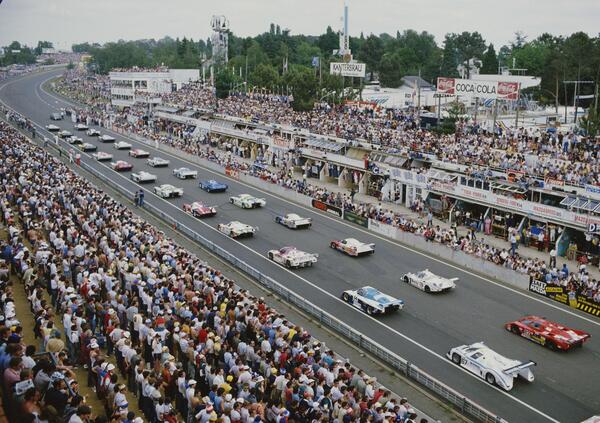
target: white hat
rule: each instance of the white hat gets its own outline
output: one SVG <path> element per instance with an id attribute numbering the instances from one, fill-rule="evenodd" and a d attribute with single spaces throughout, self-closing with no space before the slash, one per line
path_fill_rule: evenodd
<path id="1" fill-rule="evenodd" d="M 192 379 L 188 381 L 188 385 L 195 385 L 197 383 L 196 380 Z"/>

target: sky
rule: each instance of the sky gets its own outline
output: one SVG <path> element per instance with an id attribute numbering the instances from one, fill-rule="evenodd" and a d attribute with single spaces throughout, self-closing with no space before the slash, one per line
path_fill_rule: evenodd
<path id="1" fill-rule="evenodd" d="M 4 46 L 15 40 L 36 46 L 38 40 L 52 41 L 59 49 L 69 49 L 72 44 L 86 41 L 103 43 L 109 41 L 170 37 L 209 38 L 210 32 L 211 15 L 225 15 L 229 20 L 231 29 L 237 36 L 253 36 L 268 30 L 271 22 L 290 30 L 292 34 L 317 35 L 323 33 L 328 25 L 337 30 L 340 26 L 344 0 L 71 0 L 0 0 L 0 45 Z M 501 0 L 347 0 L 349 5 L 349 35 L 394 33 L 398 30 L 412 29 L 431 32 L 440 46 L 448 32 L 479 31 L 488 43 L 493 43 L 498 48 L 514 39 L 514 33 L 519 30 L 532 39 L 545 31 L 557 35 L 568 35 L 578 30 L 596 37 L 600 30 L 600 0 Z"/>

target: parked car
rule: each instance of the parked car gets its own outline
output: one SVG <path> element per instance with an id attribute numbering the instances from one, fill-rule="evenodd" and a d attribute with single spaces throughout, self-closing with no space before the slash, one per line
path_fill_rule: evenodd
<path id="1" fill-rule="evenodd" d="M 150 156 L 150 153 L 144 150 L 140 149 L 132 149 L 129 151 L 129 155 L 132 157 L 137 158 L 146 158 Z"/>
<path id="2" fill-rule="evenodd" d="M 96 151 L 97 149 L 96 145 L 89 143 L 84 143 L 80 145 L 81 150 L 85 152 Z"/>
<path id="3" fill-rule="evenodd" d="M 88 126 L 82 123 L 79 123 L 74 125 L 74 129 L 78 131 L 84 131 L 89 129 Z"/>
<path id="4" fill-rule="evenodd" d="M 48 130 L 50 132 L 56 132 L 60 131 L 60 127 L 52 124 L 49 124 L 45 126 L 46 130 Z"/>
<path id="5" fill-rule="evenodd" d="M 59 121 L 63 119 L 63 116 L 59 113 L 52 113 L 50 116 L 50 120 L 57 121 Z"/>
<path id="6" fill-rule="evenodd" d="M 352 238 L 348 238 L 341 240 L 337 240 L 331 241 L 330 246 L 332 248 L 342 252 L 348 255 L 356 257 L 361 255 L 374 254 L 375 250 L 375 244 L 371 243 L 364 243 L 356 239 Z"/>
<path id="7" fill-rule="evenodd" d="M 113 159 L 113 155 L 109 153 L 103 152 L 98 152 L 91 155 L 98 161 L 106 161 L 111 160 Z"/>
<path id="8" fill-rule="evenodd" d="M 104 135 L 99 136 L 99 140 L 104 143 L 106 143 L 115 142 L 116 140 L 115 138 L 109 135 L 104 134 Z"/>
<path id="9" fill-rule="evenodd" d="M 119 142 L 115 142 L 114 147 L 115 149 L 120 150 L 131 149 L 131 144 L 124 141 L 117 141 Z"/>
<path id="10" fill-rule="evenodd" d="M 72 133 L 66 130 L 61 130 L 58 134 L 59 138 L 66 138 L 71 136 L 72 134 Z"/>
<path id="11" fill-rule="evenodd" d="M 99 137 L 100 135 L 100 131 L 93 128 L 89 128 L 86 132 L 87 135 L 92 137 L 97 136 Z"/>
<path id="12" fill-rule="evenodd" d="M 81 144 L 83 143 L 83 139 L 74 135 L 72 135 L 65 138 L 65 140 L 70 144 L 74 145 Z"/>

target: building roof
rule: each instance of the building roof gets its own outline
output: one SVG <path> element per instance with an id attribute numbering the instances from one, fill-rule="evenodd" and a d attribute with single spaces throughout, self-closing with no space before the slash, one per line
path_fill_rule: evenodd
<path id="1" fill-rule="evenodd" d="M 410 76 L 404 76 L 402 79 L 404 85 L 407 85 L 412 87 L 416 87 L 418 83 L 418 85 L 422 88 L 420 89 L 428 89 L 426 88 L 432 89 L 433 87 L 434 86 L 422 78 L 418 76 L 412 76 L 408 75 Z"/>

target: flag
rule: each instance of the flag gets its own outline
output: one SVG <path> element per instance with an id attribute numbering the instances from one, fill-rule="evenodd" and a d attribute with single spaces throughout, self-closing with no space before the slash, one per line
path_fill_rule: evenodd
<path id="1" fill-rule="evenodd" d="M 313 57 L 312 58 L 312 67 L 319 67 L 320 63 L 320 57 L 316 56 L 315 56 Z"/>

